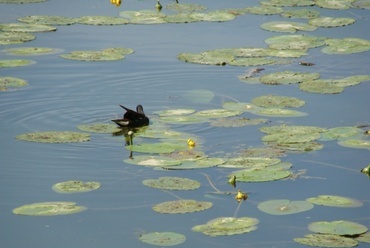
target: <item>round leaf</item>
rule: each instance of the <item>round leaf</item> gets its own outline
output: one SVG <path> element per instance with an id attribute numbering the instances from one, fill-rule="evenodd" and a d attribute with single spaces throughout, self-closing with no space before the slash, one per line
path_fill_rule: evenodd
<path id="1" fill-rule="evenodd" d="M 286 215 L 298 213 L 310 210 L 314 207 L 314 205 L 306 201 L 293 201 L 282 199 L 280 200 L 273 200 L 265 201 L 261 203 L 257 206 L 260 210 L 269 214 L 276 215 Z"/>

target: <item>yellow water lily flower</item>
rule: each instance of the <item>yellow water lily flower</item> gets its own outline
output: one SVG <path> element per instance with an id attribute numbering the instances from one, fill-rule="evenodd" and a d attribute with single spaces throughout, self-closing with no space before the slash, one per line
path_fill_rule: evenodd
<path id="1" fill-rule="evenodd" d="M 239 203 L 242 201 L 240 200 L 244 200 L 244 201 L 248 198 L 247 194 L 241 192 L 241 191 L 239 188 L 237 195 L 236 194 L 235 198 L 238 202 Z"/>
<path id="2" fill-rule="evenodd" d="M 121 0 L 110 0 L 110 3 L 118 7 L 121 5 Z"/>
<path id="3" fill-rule="evenodd" d="M 196 145 L 195 141 L 191 140 L 193 139 L 188 139 L 187 143 L 190 148 L 196 147 L 194 146 Z"/>

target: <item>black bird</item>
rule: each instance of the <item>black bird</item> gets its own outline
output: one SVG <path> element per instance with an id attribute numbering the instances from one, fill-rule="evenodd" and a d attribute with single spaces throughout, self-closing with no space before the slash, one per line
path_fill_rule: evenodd
<path id="1" fill-rule="evenodd" d="M 118 126 L 123 127 L 139 127 L 149 125 L 149 119 L 145 114 L 142 105 L 137 105 L 136 110 L 136 112 L 121 105 L 118 105 L 127 111 L 126 112 L 125 114 L 124 114 L 122 119 L 115 119 L 111 121 L 115 122 Z"/>

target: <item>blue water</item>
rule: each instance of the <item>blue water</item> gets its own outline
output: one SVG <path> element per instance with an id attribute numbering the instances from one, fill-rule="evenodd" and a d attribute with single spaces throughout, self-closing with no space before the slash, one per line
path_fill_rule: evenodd
<path id="1" fill-rule="evenodd" d="M 264 39 L 279 34 L 262 30 L 258 27 L 264 22 L 284 19 L 277 16 L 244 15 L 229 22 L 149 25 L 97 26 L 82 25 L 58 26 L 57 32 L 36 34 L 37 40 L 23 44 L 3 46 L 0 49 L 35 46 L 53 47 L 68 52 L 74 50 L 103 49 L 109 47 L 129 47 L 136 51 L 123 60 L 111 62 L 80 62 L 61 59 L 57 54 L 25 57 L 38 62 L 30 66 L 1 69 L 0 76 L 12 76 L 26 79 L 30 84 L 23 88 L 0 93 L 0 245 L 5 248 L 22 247 L 150 247 L 137 239 L 141 232 L 170 231 L 185 234 L 188 240 L 177 247 L 221 247 L 230 246 L 253 247 L 298 247 L 291 239 L 310 233 L 306 226 L 313 221 L 351 220 L 370 227 L 369 210 L 370 202 L 369 179 L 358 171 L 369 163 L 369 151 L 342 147 L 333 142 L 325 142 L 322 150 L 304 154 L 290 154 L 282 160 L 293 163 L 293 170 L 307 170 L 305 175 L 313 178 L 237 185 L 244 191 L 251 192 L 249 199 L 240 208 L 237 216 L 248 216 L 260 219 L 257 230 L 248 234 L 214 238 L 190 231 L 192 227 L 220 216 L 233 216 L 237 205 L 232 196 L 210 199 L 205 198 L 205 193 L 213 190 L 202 173 L 210 175 L 215 185 L 222 190 L 231 190 L 225 179 L 230 170 L 215 168 L 186 171 L 162 171 L 126 164 L 122 161 L 129 156 L 122 139 L 100 134 L 92 134 L 90 142 L 73 144 L 40 144 L 15 140 L 15 136 L 27 132 L 53 130 L 77 131 L 77 125 L 95 122 L 104 122 L 122 115 L 118 103 L 132 108 L 141 103 L 150 117 L 154 111 L 172 108 L 193 108 L 197 109 L 220 108 L 222 103 L 232 98 L 247 103 L 255 97 L 268 94 L 293 96 L 306 100 L 306 105 L 300 109 L 310 115 L 297 118 L 270 118 L 273 124 L 283 123 L 326 127 L 349 126 L 369 123 L 369 98 L 370 86 L 368 82 L 349 88 L 339 95 L 321 95 L 301 92 L 296 85 L 282 85 L 276 86 L 241 83 L 236 76 L 243 74 L 247 68 L 227 66 L 223 67 L 188 64 L 176 59 L 177 54 L 183 52 L 199 52 L 217 48 L 240 47 L 265 47 Z M 105 1 L 50 1 L 38 4 L 0 4 L 0 23 L 15 22 L 17 18 L 29 15 L 61 15 L 75 17 L 86 15 L 104 15 L 117 16 L 120 11 L 129 10 L 154 9 L 154 1 L 124 1 L 119 9 Z M 177 198 L 167 193 L 141 185 L 142 180 L 161 176 L 184 176 L 200 181 L 203 187 L 195 191 L 175 193 L 184 199 L 209 200 L 215 205 L 209 210 L 190 214 L 169 215 L 156 213 L 151 209 L 152 205 Z M 258 131 L 259 125 L 239 128 L 217 128 L 202 124 L 173 126 L 174 130 L 190 132 L 205 139 L 205 153 L 226 155 L 237 152 L 249 146 L 261 146 L 262 133 Z M 313 48 L 304 60 L 315 63 L 315 67 L 303 67 L 295 64 L 280 66 L 264 66 L 266 72 L 289 70 L 320 72 L 323 79 L 370 73 L 369 52 L 347 55 L 326 55 Z M 312 210 L 298 214 L 285 216 L 269 215 L 257 210 L 257 203 L 271 199 L 303 200 L 321 194 L 332 194 L 350 197 L 363 201 L 362 208 L 331 208 L 316 206 Z M 337 11 L 316 8 L 324 15 L 356 18 L 356 23 L 350 26 L 330 29 L 321 28 L 308 34 L 340 38 L 345 37 L 370 38 L 367 26 L 370 18 L 369 11 L 356 9 Z M 33 217 L 13 215 L 11 210 L 21 205 L 46 201 L 74 201 L 90 209 L 78 214 L 50 217 Z M 82 194 L 57 194 L 50 188 L 54 183 L 73 179 L 100 182 L 102 186 L 99 190 Z M 182 97 L 185 90 L 206 89 L 216 94 L 212 102 L 205 104 L 196 104 Z M 204 1 L 196 2 L 208 6 L 212 10 L 226 8 L 238 8 L 257 5 L 258 1 Z M 1 59 L 25 58 L 6 54 L 0 51 Z M 244 115 L 254 119 L 250 113 Z"/>

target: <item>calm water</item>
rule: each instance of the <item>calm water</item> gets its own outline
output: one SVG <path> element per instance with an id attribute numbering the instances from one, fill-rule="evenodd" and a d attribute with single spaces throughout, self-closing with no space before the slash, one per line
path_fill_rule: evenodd
<path id="1" fill-rule="evenodd" d="M 158 214 L 151 210 L 151 205 L 176 198 L 172 195 L 142 185 L 141 180 L 163 176 L 181 176 L 199 180 L 203 186 L 196 191 L 175 193 L 185 199 L 205 200 L 204 194 L 212 189 L 202 173 L 207 173 L 220 190 L 230 190 L 226 178 L 229 170 L 215 168 L 187 171 L 159 171 L 123 163 L 128 156 L 123 140 L 106 135 L 93 134 L 90 142 L 78 144 L 39 144 L 15 140 L 16 135 L 33 131 L 56 130 L 77 130 L 77 125 L 94 122 L 104 122 L 122 114 L 118 104 L 134 107 L 141 102 L 147 113 L 170 108 L 220 108 L 223 101 L 233 98 L 246 103 L 256 96 L 275 94 L 299 97 L 307 102 L 302 109 L 308 116 L 296 118 L 270 118 L 273 124 L 282 123 L 331 127 L 365 124 L 370 123 L 369 98 L 370 86 L 368 82 L 349 88 L 339 95 L 320 95 L 301 92 L 296 85 L 283 86 L 251 85 L 240 82 L 237 77 L 245 72 L 246 68 L 229 66 L 223 67 L 188 64 L 177 60 L 176 55 L 181 52 L 199 52 L 210 49 L 246 46 L 251 47 L 265 47 L 264 39 L 277 34 L 261 30 L 259 26 L 264 22 L 283 19 L 277 16 L 244 15 L 226 23 L 203 23 L 147 25 L 99 26 L 79 25 L 59 26 L 57 32 L 36 34 L 37 40 L 19 45 L 2 46 L 0 49 L 15 47 L 41 46 L 57 48 L 65 51 L 99 49 L 122 46 L 134 49 L 135 53 L 120 61 L 95 63 L 63 60 L 57 54 L 28 57 L 38 63 L 31 66 L 1 69 L 0 76 L 13 76 L 26 79 L 30 85 L 21 89 L 0 93 L 0 167 L 0 245 L 5 248 L 42 247 L 150 247 L 136 239 L 141 232 L 172 231 L 187 235 L 187 241 L 177 247 L 290 247 L 297 246 L 291 239 L 310 233 L 306 227 L 312 221 L 352 220 L 370 227 L 369 210 L 370 202 L 369 179 L 358 171 L 369 163 L 369 151 L 342 147 L 333 142 L 325 142 L 322 150 L 310 153 L 289 155 L 282 160 L 293 163 L 293 170 L 307 169 L 306 175 L 314 178 L 238 185 L 245 191 L 252 192 L 248 201 L 241 206 L 237 216 L 257 217 L 260 221 L 257 230 L 248 234 L 214 238 L 191 232 L 191 227 L 221 216 L 232 216 L 238 204 L 231 198 L 212 199 L 214 206 L 209 210 L 192 214 L 174 215 Z M 87 15 L 103 15 L 116 16 L 122 10 L 154 9 L 154 1 L 125 1 L 119 9 L 111 5 L 106 1 L 50 1 L 38 4 L 0 4 L 0 23 L 15 22 L 17 18 L 29 15 L 62 15 L 72 17 Z M 190 132 L 205 138 L 205 153 L 233 153 L 250 146 L 261 146 L 262 133 L 258 131 L 259 125 L 230 129 L 216 128 L 203 125 L 176 125 L 175 130 Z M 321 73 L 322 79 L 370 73 L 369 52 L 349 55 L 324 55 L 317 49 L 311 49 L 305 60 L 316 63 L 315 67 L 302 67 L 296 64 L 281 66 L 265 66 L 266 72 L 285 70 L 315 71 Z M 321 194 L 333 194 L 355 198 L 365 202 L 362 208 L 330 208 L 317 206 L 309 211 L 289 216 L 272 216 L 259 211 L 256 206 L 260 202 L 273 199 L 303 200 Z M 332 29 L 319 29 L 308 34 L 342 38 L 351 37 L 370 39 L 367 25 L 370 20 L 369 11 L 354 9 L 339 11 L 319 9 L 322 16 L 342 16 L 356 18 L 356 23 L 350 26 Z M 46 201 L 74 201 L 90 210 L 77 214 L 52 217 L 33 217 L 13 215 L 11 210 L 21 205 Z M 102 184 L 101 189 L 90 193 L 65 195 L 57 194 L 50 189 L 53 184 L 71 179 L 97 181 Z M 181 96 L 185 90 L 206 89 L 214 92 L 217 97 L 209 104 L 195 104 Z M 238 8 L 257 5 L 258 1 L 218 1 L 197 1 L 211 9 Z M 19 58 L 1 53 L 1 59 Z"/>

